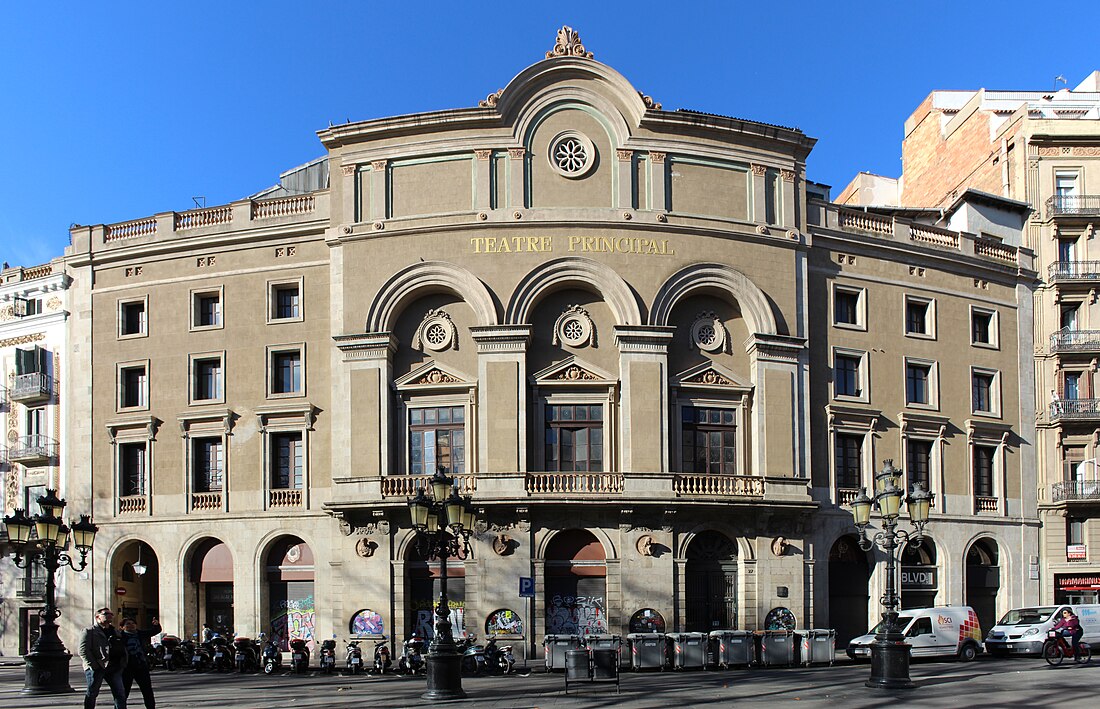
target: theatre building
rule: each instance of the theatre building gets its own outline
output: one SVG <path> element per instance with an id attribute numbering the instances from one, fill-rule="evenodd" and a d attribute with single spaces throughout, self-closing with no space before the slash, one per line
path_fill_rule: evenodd
<path id="1" fill-rule="evenodd" d="M 938 494 L 928 550 L 936 600 L 962 602 L 963 543 L 953 525 L 988 544 L 1001 569 L 999 607 L 1023 597 L 1019 550 L 1023 501 L 1034 489 L 1021 384 L 1021 342 L 1029 340 L 1031 254 L 1008 242 L 993 246 L 965 232 L 918 226 L 916 217 L 840 212 L 804 174 L 813 139 L 794 129 L 686 110 L 667 110 L 591 55 L 565 27 L 546 57 L 468 108 L 347 123 L 319 131 L 325 157 L 284 174 L 277 188 L 228 205 L 74 230 L 68 263 L 90 314 L 73 325 L 92 376 L 91 431 L 83 455 L 100 530 L 94 600 L 190 634 L 202 624 L 310 636 L 428 633 L 441 562 L 419 555 L 406 501 L 438 469 L 454 477 L 482 519 L 468 557 L 447 562 L 453 616 L 468 633 L 519 633 L 536 645 L 546 633 L 755 629 L 778 623 L 822 627 L 876 617 L 875 556 L 852 550 L 847 502 L 888 457 Z M 908 366 L 921 369 L 910 389 L 921 398 L 906 400 Z M 533 578 L 533 599 L 519 597 L 520 578 Z M 983 399 L 970 400 L 979 373 Z M 140 552 L 145 575 L 130 573 Z M 972 340 L 976 321 L 989 341 Z"/>

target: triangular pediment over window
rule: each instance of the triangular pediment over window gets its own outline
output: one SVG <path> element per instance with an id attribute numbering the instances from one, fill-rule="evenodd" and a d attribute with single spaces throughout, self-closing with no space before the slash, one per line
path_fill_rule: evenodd
<path id="1" fill-rule="evenodd" d="M 748 393 L 752 391 L 752 386 L 742 380 L 735 374 L 727 368 L 712 362 L 705 362 L 688 369 L 674 376 L 674 385 L 681 388 L 696 389 L 719 389 L 732 392 Z"/>
<path id="2" fill-rule="evenodd" d="M 476 379 L 461 371 L 439 363 L 433 360 L 429 360 L 405 375 L 395 380 L 394 385 L 397 390 L 413 390 L 427 388 L 468 388 L 474 385 Z"/>
<path id="3" fill-rule="evenodd" d="M 592 364 L 571 356 L 544 369 L 534 374 L 532 378 L 538 386 L 574 385 L 611 386 L 617 384 L 617 378 L 604 370 Z"/>

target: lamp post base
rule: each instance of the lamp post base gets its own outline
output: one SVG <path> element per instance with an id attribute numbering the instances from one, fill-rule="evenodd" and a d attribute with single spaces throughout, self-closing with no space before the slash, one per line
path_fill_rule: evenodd
<path id="1" fill-rule="evenodd" d="M 900 634 L 895 635 L 891 634 L 884 637 L 878 637 L 871 645 L 871 676 L 865 683 L 866 687 L 881 689 L 910 689 L 915 687 L 909 675 L 910 649 Z"/>
<path id="2" fill-rule="evenodd" d="M 427 691 L 420 697 L 427 700 L 442 701 L 462 699 L 467 697 L 461 686 L 461 665 L 462 655 L 452 652 L 430 652 L 426 657 L 426 669 Z"/>
<path id="3" fill-rule="evenodd" d="M 71 654 L 63 650 L 59 652 L 50 652 L 32 651 L 25 656 L 25 685 L 22 692 L 28 694 L 51 694 L 70 693 L 75 692 L 69 682 L 69 667 Z"/>

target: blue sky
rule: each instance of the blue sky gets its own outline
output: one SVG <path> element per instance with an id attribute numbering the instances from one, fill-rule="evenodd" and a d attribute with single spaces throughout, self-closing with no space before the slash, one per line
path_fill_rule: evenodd
<path id="1" fill-rule="evenodd" d="M 18 266 L 38 264 L 63 253 L 70 224 L 111 223 L 194 206 L 192 197 L 204 196 L 208 205 L 227 203 L 273 184 L 281 171 L 324 154 L 314 132 L 332 123 L 474 105 L 545 54 L 563 23 L 577 28 L 587 48 L 668 109 L 687 108 L 797 127 L 819 140 L 809 164 L 809 178 L 834 185 L 834 194 L 859 170 L 898 175 L 903 121 L 932 89 L 1045 89 L 1063 74 L 1071 87 L 1100 65 L 1095 33 L 1100 6 L 1091 2 L 1059 6 L 1016 2 L 650 2 L 338 2 L 146 2 L 6 3 L 0 26 L 0 258 Z"/>

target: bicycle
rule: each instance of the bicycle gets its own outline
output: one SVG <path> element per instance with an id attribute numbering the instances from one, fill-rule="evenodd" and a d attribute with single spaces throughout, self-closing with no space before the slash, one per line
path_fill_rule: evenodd
<path id="1" fill-rule="evenodd" d="M 1075 663 L 1086 664 L 1091 661 L 1091 649 L 1088 643 L 1078 642 L 1076 651 L 1070 647 L 1070 644 L 1062 633 L 1051 629 L 1048 633 L 1048 638 L 1045 642 L 1042 649 L 1042 656 L 1050 666 L 1058 666 L 1068 657 L 1072 657 Z"/>

